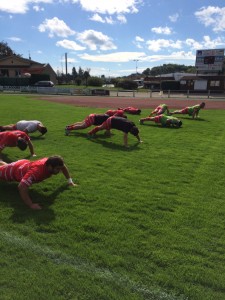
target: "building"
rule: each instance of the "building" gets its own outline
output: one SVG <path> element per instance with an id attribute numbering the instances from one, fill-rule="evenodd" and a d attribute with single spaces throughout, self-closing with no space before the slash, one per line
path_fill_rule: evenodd
<path id="1" fill-rule="evenodd" d="M 179 73 L 174 73 L 172 74 L 164 74 L 160 76 L 152 77 L 146 77 L 144 80 L 144 87 L 153 90 L 176 90 L 185 91 L 208 92 L 208 91 L 215 92 L 225 92 L 225 75 L 210 74 L 206 75 L 207 74 L 201 74 Z"/>
<path id="2" fill-rule="evenodd" d="M 45 74 L 49 75 L 51 81 L 55 84 L 57 84 L 57 75 L 50 65 L 50 64 L 47 63 L 45 64 L 34 61 L 30 59 L 26 59 L 15 55 L 11 55 L 11 56 L 0 57 L 0 77 L 7 77 L 11 78 L 20 77 L 25 77 L 30 74 L 37 74 L 41 75 Z"/>

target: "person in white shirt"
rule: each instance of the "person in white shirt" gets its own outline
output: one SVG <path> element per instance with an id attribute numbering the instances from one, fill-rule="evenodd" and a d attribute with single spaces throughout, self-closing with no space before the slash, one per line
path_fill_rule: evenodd
<path id="1" fill-rule="evenodd" d="M 47 132 L 47 128 L 41 122 L 37 120 L 32 120 L 28 121 L 26 120 L 22 120 L 20 121 L 19 121 L 15 124 L 11 124 L 3 126 L 0 126 L 0 131 L 4 131 L 19 130 L 24 132 L 28 134 L 33 132 L 38 131 L 43 135 Z"/>

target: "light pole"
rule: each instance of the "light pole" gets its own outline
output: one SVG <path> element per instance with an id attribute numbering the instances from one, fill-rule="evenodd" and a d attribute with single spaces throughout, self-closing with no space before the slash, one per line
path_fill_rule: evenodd
<path id="1" fill-rule="evenodd" d="M 137 62 L 140 60 L 136 59 L 132 60 L 136 62 L 136 78 L 137 76 Z"/>

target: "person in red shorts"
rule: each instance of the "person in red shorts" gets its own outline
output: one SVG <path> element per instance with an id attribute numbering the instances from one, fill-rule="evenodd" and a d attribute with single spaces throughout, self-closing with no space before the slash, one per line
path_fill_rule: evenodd
<path id="1" fill-rule="evenodd" d="M 92 130 L 88 132 L 89 137 L 93 137 L 94 134 L 101 130 L 106 130 L 110 133 L 110 129 L 116 129 L 121 131 L 124 132 L 124 146 L 127 147 L 128 147 L 128 133 L 130 133 L 136 137 L 140 143 L 142 142 L 139 136 L 139 131 L 138 129 L 133 122 L 121 117 L 111 116 L 113 117 L 109 117 L 102 125 L 98 126 L 97 126 Z"/>
<path id="2" fill-rule="evenodd" d="M 191 119 L 195 119 L 198 118 L 199 111 L 205 107 L 205 102 L 203 102 L 201 103 L 193 106 L 187 107 L 186 107 L 180 110 L 176 110 L 170 113 L 171 115 L 176 114 L 187 114 L 193 118 Z"/>
<path id="3" fill-rule="evenodd" d="M 65 135 L 69 136 L 70 131 L 74 130 L 78 130 L 87 128 L 93 125 L 100 125 L 109 118 L 109 115 L 105 114 L 91 114 L 85 118 L 86 119 L 81 122 L 77 122 L 70 125 L 67 125 L 65 129 Z"/>
<path id="4" fill-rule="evenodd" d="M 136 115 L 140 115 L 141 111 L 140 109 L 133 107 L 128 107 L 124 108 L 118 108 L 118 110 L 122 110 L 127 113 Z"/>
<path id="5" fill-rule="evenodd" d="M 34 148 L 29 136 L 24 132 L 17 130 L 13 131 L 10 131 L 0 132 L 0 156 L 2 151 L 5 147 L 17 147 L 21 150 L 24 151 L 27 147 L 28 145 L 31 154 L 32 156 L 36 156 L 34 152 Z"/>
<path id="6" fill-rule="evenodd" d="M 104 113 L 110 116 L 115 116 L 127 118 L 127 116 L 125 115 L 123 110 L 122 109 L 119 109 L 115 110 L 108 110 Z"/>
<path id="7" fill-rule="evenodd" d="M 68 184 L 72 186 L 76 186 L 73 181 L 65 164 L 62 157 L 58 156 L 52 156 L 48 158 L 43 158 L 35 161 L 31 161 L 24 159 L 13 162 L 8 164 L 0 160 L 0 180 L 9 182 L 12 181 L 20 182 L 19 183 L 18 187 L 20 196 L 25 204 L 29 207 L 34 210 L 40 210 L 41 206 L 37 203 L 33 203 L 29 195 L 28 189 L 32 184 L 40 182 L 52 176 L 62 172 L 65 177 L 68 180 Z"/>
<path id="8" fill-rule="evenodd" d="M 155 108 L 150 114 L 149 117 L 153 116 L 154 115 L 159 115 L 167 113 L 165 114 L 169 115 L 169 110 L 167 105 L 165 104 L 161 104 Z"/>
<path id="9" fill-rule="evenodd" d="M 178 119 L 172 116 L 169 116 L 162 114 L 161 115 L 152 117 L 148 117 L 140 119 L 139 121 L 142 126 L 144 123 L 144 121 L 152 121 L 158 124 L 160 124 L 164 127 L 178 127 L 178 128 L 182 126 L 182 122 Z"/>

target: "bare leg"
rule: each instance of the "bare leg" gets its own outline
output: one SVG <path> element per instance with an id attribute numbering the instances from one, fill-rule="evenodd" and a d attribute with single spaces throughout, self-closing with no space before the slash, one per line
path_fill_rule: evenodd
<path id="1" fill-rule="evenodd" d="M 7 165 L 9 164 L 5 162 L 4 162 L 0 157 L 0 166 Z"/>
<path id="2" fill-rule="evenodd" d="M 175 114 L 183 114 L 182 111 L 183 110 L 176 110 L 172 112 L 170 112 L 170 115 Z"/>
<path id="3" fill-rule="evenodd" d="M 0 126 L 0 131 L 8 131 L 6 130 L 10 131 L 14 130 L 14 128 L 15 124 L 8 124 L 10 125 Z"/>
<path id="4" fill-rule="evenodd" d="M 140 124 L 143 124 L 145 120 L 146 121 L 155 121 L 155 117 L 145 117 L 147 118 L 143 118 L 139 120 Z"/>
<path id="5" fill-rule="evenodd" d="M 95 127 L 95 128 L 88 132 L 89 135 L 93 135 L 99 131 L 102 130 L 106 129 L 106 124 L 103 124 L 106 122 L 102 123 L 102 125 L 98 126 Z"/>
<path id="6" fill-rule="evenodd" d="M 84 129 L 88 127 L 85 121 L 81 121 L 83 122 L 79 122 L 66 126 L 65 130 L 65 134 L 68 135 L 70 134 L 68 133 L 72 130 L 75 130 Z"/>

